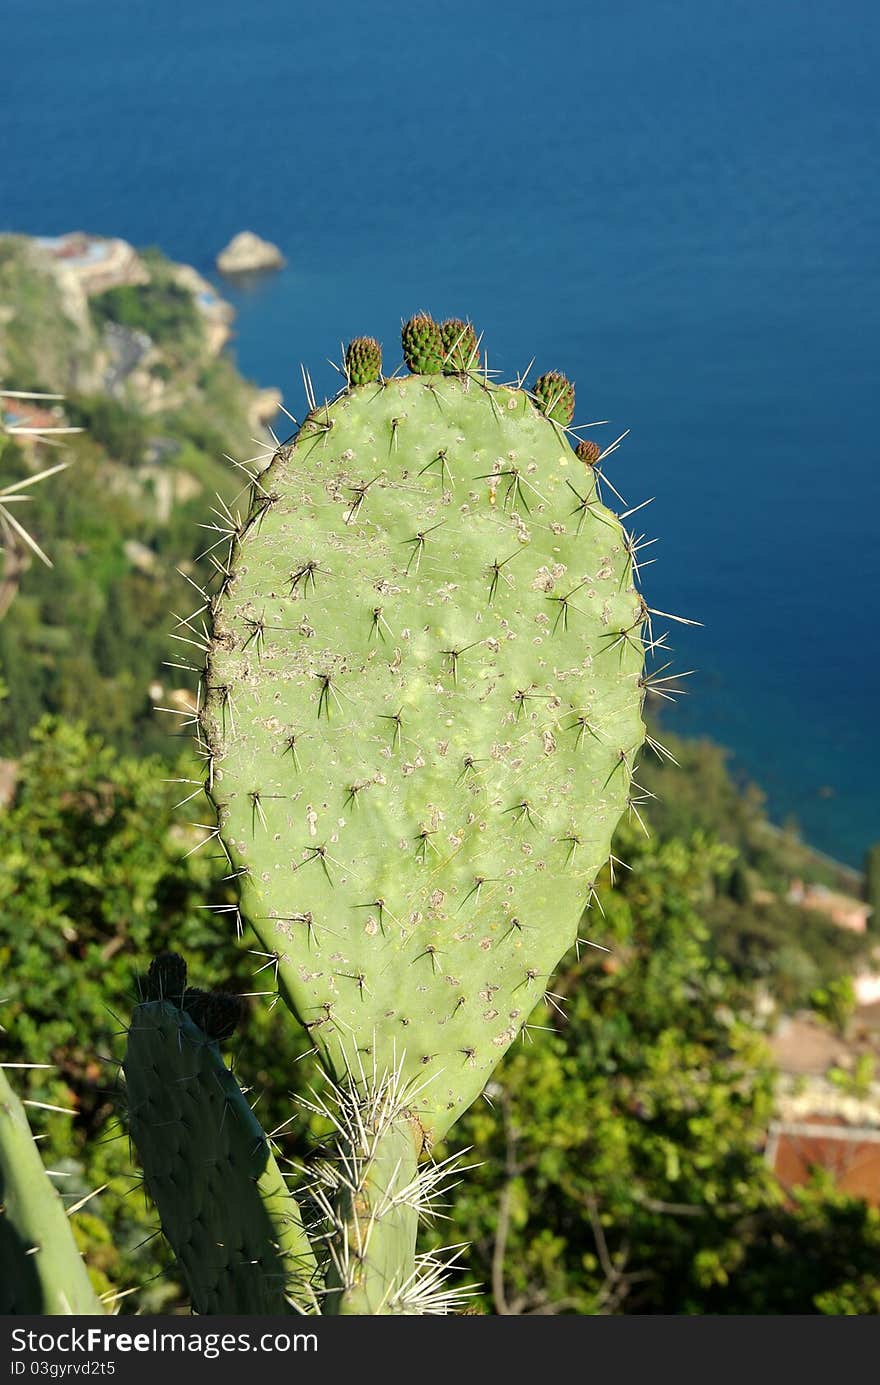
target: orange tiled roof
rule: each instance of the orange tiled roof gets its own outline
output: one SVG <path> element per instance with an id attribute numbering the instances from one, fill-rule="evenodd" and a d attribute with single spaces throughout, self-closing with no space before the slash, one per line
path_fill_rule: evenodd
<path id="1" fill-rule="evenodd" d="M 880 1206 L 880 1129 L 852 1128 L 833 1117 L 799 1122 L 776 1123 L 771 1129 L 767 1149 L 767 1161 L 786 1190 L 808 1183 L 812 1169 L 819 1167 L 831 1173 L 839 1190 L 860 1198 L 875 1206 Z"/>

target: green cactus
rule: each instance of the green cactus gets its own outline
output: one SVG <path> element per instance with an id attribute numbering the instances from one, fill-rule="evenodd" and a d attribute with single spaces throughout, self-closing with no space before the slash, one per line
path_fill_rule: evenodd
<path id="1" fill-rule="evenodd" d="M 434 381 L 444 359 L 444 332 L 422 314 L 403 327 L 404 356 L 414 376 L 383 381 L 379 389 L 352 386 L 311 417 L 255 483 L 251 511 L 232 543 L 223 590 L 212 601 L 213 628 L 202 697 L 201 730 L 220 837 L 240 884 L 242 909 L 277 966 L 279 992 L 311 1037 L 333 1081 L 355 1080 L 359 1065 L 393 1073 L 406 1097 L 375 1142 L 358 1188 L 358 1215 L 374 1222 L 387 1172 L 429 1151 L 474 1099 L 537 1005 L 562 954 L 574 943 L 579 919 L 630 795 L 632 769 L 645 732 L 642 721 L 645 604 L 635 588 L 628 539 L 558 426 L 572 421 L 574 387 L 555 371 L 539 378 L 533 401 L 524 389 L 461 374 Z M 388 1292 L 377 1231 L 372 1251 L 340 1290 L 338 1311 L 362 1312 Z M 413 1267 L 414 1230 L 409 1222 L 391 1235 L 399 1278 Z M 336 1200 L 336 1230 L 351 1232 L 351 1195 Z M 466 323 L 445 323 L 447 367 Z"/>
<path id="2" fill-rule="evenodd" d="M 146 1186 L 157 1207 L 164 1231 L 185 1274 L 195 1311 L 202 1313 L 280 1313 L 290 1311 L 290 1300 L 301 1304 L 313 1301 L 317 1266 L 296 1202 L 288 1191 L 267 1139 L 232 1073 L 227 1069 L 215 1044 L 186 1013 L 168 999 L 143 1002 L 133 1012 L 124 1066 L 130 1130 L 143 1166 Z"/>
<path id="3" fill-rule="evenodd" d="M 395 1204 L 396 1195 L 416 1178 L 418 1156 L 421 1145 L 420 1132 L 401 1124 L 394 1124 L 381 1134 L 355 1191 L 346 1189 L 335 1205 L 343 1210 L 335 1223 L 335 1245 L 345 1244 L 354 1249 L 342 1262 L 331 1267 L 324 1300 L 324 1315 L 388 1315 L 397 1311 L 396 1298 L 414 1269 L 419 1213 L 407 1200 Z M 385 1202 L 392 1204 L 385 1215 L 376 1215 Z"/>
<path id="4" fill-rule="evenodd" d="M 0 1065 L 0 1314 L 63 1315 L 99 1314 L 103 1311 L 76 1247 L 66 1211 L 41 1162 L 22 1103 L 12 1090 Z"/>
<path id="5" fill-rule="evenodd" d="M 322 1215 L 317 1229 L 328 1249 L 322 1311 L 326 1315 L 392 1315 L 454 1312 L 468 1303 L 470 1287 L 456 1288 L 447 1284 L 447 1273 L 460 1248 L 448 1259 L 414 1254 L 420 1215 L 432 1218 L 461 1166 L 457 1156 L 440 1164 L 418 1162 L 423 1135 L 410 1107 L 411 1087 L 403 1080 L 401 1069 L 379 1071 L 357 1061 L 343 1083 L 325 1082 L 326 1097 L 299 1103 L 329 1123 L 337 1132 L 333 1158 L 311 1163 L 309 1193 Z"/>
<path id="6" fill-rule="evenodd" d="M 278 955 L 281 990 L 337 1078 L 346 1071 L 352 1046 L 416 1078 L 437 1075 L 415 1102 L 428 1143 L 440 1138 L 474 1098 L 538 1001 L 562 953 L 574 942 L 577 922 L 627 800 L 634 757 L 642 741 L 643 602 L 635 591 L 623 530 L 611 512 L 585 495 L 575 454 L 522 391 L 450 378 L 430 389 L 416 376 L 389 381 L 381 391 L 352 389 L 327 408 L 327 430 L 282 450 L 260 480 L 254 508 L 231 559 L 229 580 L 215 607 L 201 729 L 214 761 L 213 790 L 222 839 L 239 876 L 243 908 L 268 951 Z"/>

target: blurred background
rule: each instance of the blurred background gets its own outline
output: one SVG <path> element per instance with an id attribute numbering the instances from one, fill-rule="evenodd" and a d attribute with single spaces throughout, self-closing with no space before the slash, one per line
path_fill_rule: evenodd
<path id="1" fill-rule="evenodd" d="M 359 333 L 380 338 L 388 370 L 398 361 L 400 321 L 419 309 L 472 318 L 501 377 L 561 368 L 577 383 L 577 417 L 604 446 L 627 432 L 606 473 L 645 531 L 643 586 L 654 607 L 701 623 L 664 622 L 686 696 L 654 706 L 655 731 L 676 758 L 645 765 L 651 837 L 624 823 L 617 852 L 632 866 L 589 924 L 609 953 L 567 958 L 557 988 L 568 1002 L 499 1071 L 491 1106 L 481 1102 L 455 1137 L 485 1161 L 456 1195 L 446 1239 L 472 1241 L 469 1269 L 489 1313 L 880 1312 L 880 960 L 880 818 L 876 805 L 878 414 L 878 10 L 866 0 L 831 7 L 809 0 L 627 0 L 414 8 L 339 0 L 331 12 L 288 3 L 6 0 L 0 73 L 0 868 L 3 1049 L 58 1065 L 29 1082 L 79 1113 L 75 1122 L 45 1113 L 52 1160 L 77 1190 L 108 1185 L 75 1220 L 96 1281 L 149 1310 L 186 1304 L 116 1131 L 108 1010 L 130 1007 L 135 974 L 156 947 L 173 942 L 210 981 L 253 993 L 256 961 L 202 905 L 231 900 L 218 863 L 192 845 L 175 778 L 193 773 L 188 741 L 155 705 L 187 713 L 193 681 L 174 666 L 173 619 L 198 607 L 219 500 L 232 504 L 244 480 L 232 463 L 261 455 L 306 412 L 301 362 L 321 397 L 337 390 L 340 343 Z M 238 1068 L 285 1120 L 299 1042 L 257 996 L 236 1049 Z M 224 274 L 216 257 L 244 229 L 279 249 L 274 268 L 246 259 Z M 304 1117 L 289 1134 L 292 1158 L 308 1133 Z"/>

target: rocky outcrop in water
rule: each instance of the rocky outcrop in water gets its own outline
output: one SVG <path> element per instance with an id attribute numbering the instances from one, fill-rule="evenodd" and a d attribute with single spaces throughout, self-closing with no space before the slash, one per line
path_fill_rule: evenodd
<path id="1" fill-rule="evenodd" d="M 277 246 L 258 237 L 255 233 L 245 230 L 235 236 L 217 257 L 216 264 L 219 271 L 225 274 L 241 274 L 280 268 L 284 266 L 286 260 Z"/>

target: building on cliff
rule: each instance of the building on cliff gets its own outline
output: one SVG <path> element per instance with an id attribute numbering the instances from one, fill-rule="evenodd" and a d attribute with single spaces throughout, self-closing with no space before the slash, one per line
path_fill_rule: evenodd
<path id="1" fill-rule="evenodd" d="M 130 244 L 121 239 L 92 236 L 82 232 L 73 232 L 55 237 L 38 237 L 36 242 L 57 264 L 75 278 L 83 292 L 88 296 L 127 284 L 140 284 L 148 282 L 149 274 L 139 255 Z"/>

